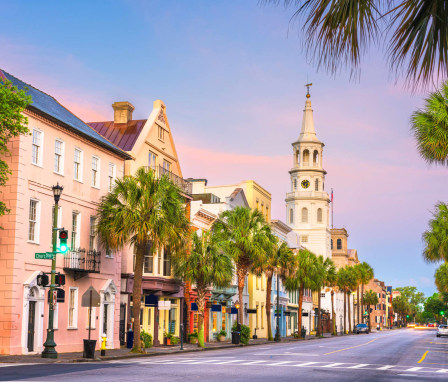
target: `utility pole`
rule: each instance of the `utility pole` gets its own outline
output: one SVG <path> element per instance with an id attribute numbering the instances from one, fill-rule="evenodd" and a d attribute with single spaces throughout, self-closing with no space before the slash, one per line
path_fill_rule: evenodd
<path id="1" fill-rule="evenodd" d="M 54 309 L 55 305 L 54 296 L 54 291 L 56 287 L 55 283 L 56 269 L 57 236 L 58 230 L 57 224 L 58 218 L 58 203 L 64 187 L 57 185 L 52 187 L 53 194 L 55 203 L 54 207 L 53 216 L 52 248 L 53 253 L 51 275 L 49 302 L 49 317 L 47 333 L 47 338 L 44 344 L 45 348 L 42 353 L 42 358 L 57 358 L 58 354 L 55 348 L 56 344 L 54 340 Z"/>

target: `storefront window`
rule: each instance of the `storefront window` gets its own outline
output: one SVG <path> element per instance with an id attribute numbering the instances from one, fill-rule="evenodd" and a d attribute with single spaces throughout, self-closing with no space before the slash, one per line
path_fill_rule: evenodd
<path id="1" fill-rule="evenodd" d="M 226 306 L 222 306 L 222 325 L 221 329 L 224 330 L 226 330 Z"/>
<path id="2" fill-rule="evenodd" d="M 213 332 L 216 333 L 217 329 L 217 313 L 215 312 L 213 312 Z"/>

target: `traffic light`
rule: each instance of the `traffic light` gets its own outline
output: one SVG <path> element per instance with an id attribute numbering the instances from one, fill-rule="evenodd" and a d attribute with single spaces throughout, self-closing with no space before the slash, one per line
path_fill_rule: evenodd
<path id="1" fill-rule="evenodd" d="M 368 311 L 366 310 L 365 309 L 364 315 L 368 315 Z"/>
<path id="2" fill-rule="evenodd" d="M 442 315 L 444 315 L 444 311 L 440 311 L 440 315 L 444 316 Z"/>
<path id="3" fill-rule="evenodd" d="M 57 286 L 61 286 L 65 285 L 65 276 L 66 275 L 62 274 L 59 273 L 55 275 L 55 283 Z"/>
<path id="4" fill-rule="evenodd" d="M 59 233 L 59 241 L 60 239 L 59 252 L 62 253 L 66 253 L 68 250 L 67 239 L 68 241 L 68 231 L 66 230 L 60 230 Z"/>
<path id="5" fill-rule="evenodd" d="M 410 317 L 408 313 L 406 316 L 406 318 L 409 318 Z"/>

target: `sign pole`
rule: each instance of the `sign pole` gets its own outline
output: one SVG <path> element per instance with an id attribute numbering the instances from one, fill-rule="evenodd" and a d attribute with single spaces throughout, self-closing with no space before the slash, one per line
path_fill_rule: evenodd
<path id="1" fill-rule="evenodd" d="M 58 354 L 55 348 L 56 344 L 54 340 L 54 314 L 55 304 L 54 297 L 56 269 L 57 236 L 58 228 L 57 230 L 58 212 L 58 200 L 55 200 L 55 203 L 53 215 L 53 231 L 52 244 L 53 252 L 51 274 L 50 290 L 49 291 L 50 295 L 49 310 L 49 316 L 47 334 L 47 338 L 44 344 L 45 348 L 42 353 L 42 358 L 57 358 Z"/>
<path id="2" fill-rule="evenodd" d="M 90 292 L 89 305 L 89 326 L 88 330 L 89 332 L 88 337 L 89 342 L 91 338 L 91 322 L 92 304 L 92 295 L 93 291 L 91 288 Z"/>

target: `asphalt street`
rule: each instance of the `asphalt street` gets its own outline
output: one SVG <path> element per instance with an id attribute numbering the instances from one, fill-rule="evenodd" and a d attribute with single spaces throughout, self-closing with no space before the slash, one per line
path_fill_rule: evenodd
<path id="1" fill-rule="evenodd" d="M 0 381 L 6 381 L 143 381 L 308 381 L 426 381 L 433 380 L 448 381 L 448 337 L 436 339 L 436 332 L 432 330 L 423 330 L 403 329 L 369 334 L 328 338 L 316 340 L 263 345 L 229 349 L 151 357 L 143 357 L 105 362 L 95 362 L 76 364 L 0 364 Z"/>

